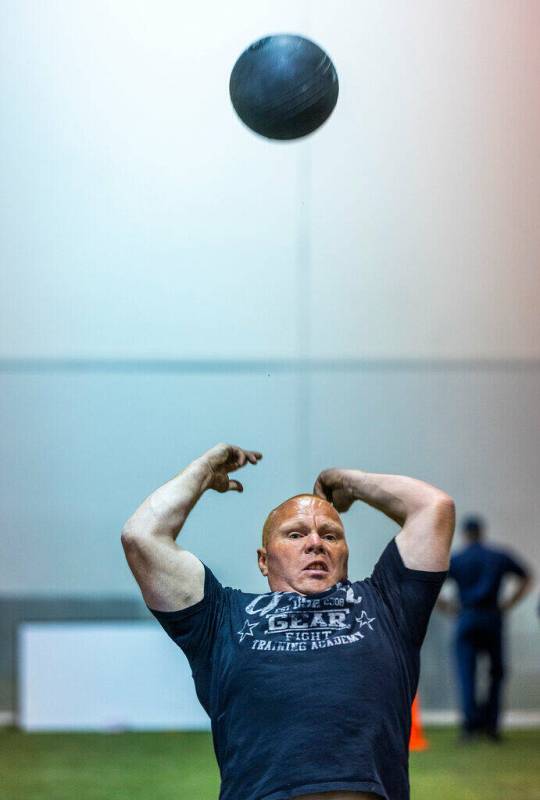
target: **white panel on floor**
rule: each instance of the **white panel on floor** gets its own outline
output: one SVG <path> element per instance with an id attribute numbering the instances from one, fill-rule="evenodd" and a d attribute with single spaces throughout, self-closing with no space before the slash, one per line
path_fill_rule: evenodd
<path id="1" fill-rule="evenodd" d="M 155 622 L 128 623 L 35 623 L 22 625 L 19 630 L 18 684 L 19 688 L 19 723 L 24 730 L 72 730 L 179 729 L 192 730 L 209 728 L 209 719 L 197 700 L 187 659 Z"/>

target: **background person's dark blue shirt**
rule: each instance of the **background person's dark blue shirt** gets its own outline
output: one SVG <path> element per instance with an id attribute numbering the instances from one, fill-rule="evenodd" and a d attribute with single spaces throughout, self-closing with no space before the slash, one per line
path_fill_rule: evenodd
<path id="1" fill-rule="evenodd" d="M 223 587 L 205 565 L 204 600 L 180 612 L 151 611 L 189 659 L 199 700 L 211 718 L 214 747 L 221 774 L 220 800 L 288 800 L 303 794 L 345 791 L 372 792 L 388 800 L 409 800 L 408 749 L 411 704 L 416 692 L 419 672 L 419 653 L 431 611 L 447 572 L 424 572 L 405 568 L 394 539 L 386 547 L 369 579 L 353 582 L 346 580 L 319 594 L 304 596 L 294 592 L 273 592 L 257 595 Z"/>
<path id="2" fill-rule="evenodd" d="M 481 542 L 475 542 L 451 557 L 450 566 L 448 575 L 456 581 L 458 588 L 462 611 L 479 610 L 497 611 L 499 607 L 499 595 L 504 577 L 509 574 L 525 577 L 527 573 L 523 566 L 512 556 L 506 551 L 485 545 Z"/>

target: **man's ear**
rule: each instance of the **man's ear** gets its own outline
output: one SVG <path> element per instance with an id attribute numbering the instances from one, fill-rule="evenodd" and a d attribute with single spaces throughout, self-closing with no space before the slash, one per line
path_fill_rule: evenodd
<path id="1" fill-rule="evenodd" d="M 258 565 L 261 572 L 265 578 L 268 574 L 267 561 L 267 553 L 265 547 L 257 548 L 258 560 Z"/>

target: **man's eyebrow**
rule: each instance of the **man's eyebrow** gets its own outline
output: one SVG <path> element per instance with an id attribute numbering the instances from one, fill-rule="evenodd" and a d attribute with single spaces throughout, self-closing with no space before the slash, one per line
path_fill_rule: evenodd
<path id="1" fill-rule="evenodd" d="M 285 530 L 290 527 L 295 528 L 305 528 L 310 527 L 303 520 L 299 519 L 294 520 L 287 520 L 277 526 L 281 530 Z M 321 523 L 319 527 L 323 528 L 324 527 L 328 528 L 330 527 L 336 530 L 343 531 L 342 527 L 336 522 L 332 520 L 328 520 Z"/>
<path id="2" fill-rule="evenodd" d="M 278 527 L 281 529 L 283 529 L 290 526 L 295 527 L 307 527 L 307 525 L 302 519 L 296 518 L 298 519 L 290 519 L 283 521 Z"/>

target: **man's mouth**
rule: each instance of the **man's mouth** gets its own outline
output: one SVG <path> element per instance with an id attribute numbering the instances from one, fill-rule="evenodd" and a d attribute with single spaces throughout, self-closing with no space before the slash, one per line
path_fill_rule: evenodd
<path id="1" fill-rule="evenodd" d="M 313 561 L 308 564 L 304 569 L 304 571 L 317 572 L 321 572 L 328 573 L 328 567 L 326 563 L 322 561 Z"/>

